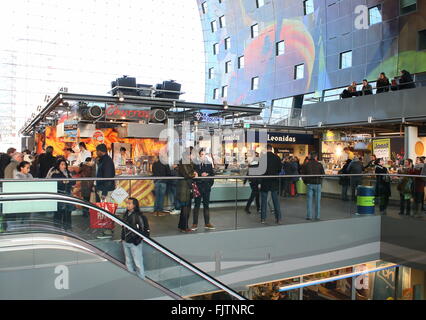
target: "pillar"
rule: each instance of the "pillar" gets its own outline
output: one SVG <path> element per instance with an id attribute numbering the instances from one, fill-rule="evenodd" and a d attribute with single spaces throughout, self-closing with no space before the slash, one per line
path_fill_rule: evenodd
<path id="1" fill-rule="evenodd" d="M 417 156 L 415 152 L 415 145 L 418 140 L 418 127 L 412 126 L 407 126 L 403 129 L 405 130 L 404 141 L 404 145 L 405 159 L 409 158 L 415 161 L 416 156 Z"/>

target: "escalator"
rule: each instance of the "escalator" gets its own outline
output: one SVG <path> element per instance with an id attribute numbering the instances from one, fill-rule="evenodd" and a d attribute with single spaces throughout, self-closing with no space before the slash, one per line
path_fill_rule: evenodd
<path id="1" fill-rule="evenodd" d="M 119 217 L 80 199 L 65 195 L 53 193 L 1 193 L 0 202 L 2 209 L 2 218 L 0 236 L 0 297 L 8 297 L 4 290 L 16 291 L 15 297 L 20 288 L 11 288 L 9 277 L 20 277 L 19 270 L 24 269 L 33 271 L 47 265 L 47 261 L 56 268 L 55 282 L 59 276 L 61 269 L 57 267 L 64 264 L 80 268 L 79 281 L 91 281 L 109 273 L 109 274 L 120 273 L 122 279 L 130 277 L 132 284 L 145 286 L 142 292 L 147 292 L 148 286 L 170 299 L 192 299 L 200 295 L 218 293 L 223 298 L 233 300 L 245 300 L 244 297 L 161 245 L 150 237 L 146 237 L 127 225 Z M 143 261 L 145 272 L 145 280 L 134 275 L 128 273 L 120 237 L 122 228 L 143 240 Z M 114 227 L 111 234 L 106 234 L 90 227 L 89 217 L 80 215 L 72 215 L 70 226 L 59 225 L 52 217 L 69 207 L 95 209 L 101 217 L 114 221 Z M 122 290 L 119 278 L 110 286 L 118 291 Z M 45 283 L 38 278 L 43 276 L 33 274 L 28 281 Z M 133 296 L 134 300 L 159 297 L 158 294 L 150 296 Z M 102 291 L 102 279 L 96 284 L 98 291 Z M 1 276 L 9 271 L 12 276 Z M 59 297 L 63 291 L 58 291 Z"/>

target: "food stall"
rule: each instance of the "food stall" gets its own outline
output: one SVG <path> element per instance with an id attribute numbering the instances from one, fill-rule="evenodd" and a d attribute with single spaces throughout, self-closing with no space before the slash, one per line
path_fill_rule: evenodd
<path id="1" fill-rule="evenodd" d="M 117 181 L 117 187 L 122 187 L 129 195 L 138 199 L 142 207 L 148 208 L 154 206 L 154 184 L 152 180 L 132 180 L 132 176 L 152 176 L 152 163 L 161 150 L 171 150 L 175 144 L 188 138 L 169 135 L 171 130 L 176 134 L 182 134 L 182 121 L 188 121 L 193 131 L 196 116 L 201 108 L 214 110 L 218 115 L 224 114 L 228 117 L 242 117 L 260 114 L 261 109 L 252 107 L 230 106 L 225 111 L 222 105 L 210 105 L 194 103 L 171 99 L 157 99 L 135 96 L 103 96 L 75 94 L 60 92 L 49 101 L 44 109 L 40 110 L 40 114 L 33 114 L 21 130 L 21 134 L 31 138 L 37 153 L 42 153 L 47 146 L 53 146 L 55 155 L 63 155 L 65 149 L 72 149 L 73 154 L 68 159 L 72 169 L 78 178 L 79 164 L 76 160 L 79 151 L 78 144 L 84 142 L 88 150 L 96 158 L 96 146 L 103 143 L 107 146 L 108 153 L 114 161 L 116 168 L 116 177 L 126 177 L 130 179 Z M 235 193 L 239 199 L 247 199 L 250 193 L 250 187 L 236 188 L 236 180 L 228 183 L 226 191 L 220 192 L 217 197 L 213 191 L 212 201 L 235 200 Z M 194 146 L 200 141 L 185 141 L 185 147 Z M 215 187 L 219 188 L 223 180 L 216 180 Z M 79 186 L 74 188 L 74 195 L 79 196 Z M 165 207 L 169 204 L 166 196 Z M 164 129 L 170 130 L 164 135 Z M 125 206 L 123 201 L 119 207 Z"/>

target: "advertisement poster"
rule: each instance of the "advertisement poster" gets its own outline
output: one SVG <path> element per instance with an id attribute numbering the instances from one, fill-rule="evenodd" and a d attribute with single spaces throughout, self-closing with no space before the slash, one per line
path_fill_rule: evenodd
<path id="1" fill-rule="evenodd" d="M 373 300 L 385 300 L 394 299 L 395 295 L 396 272 L 397 268 L 392 268 L 390 269 L 386 269 L 379 271 L 375 273 L 374 285 Z M 388 264 L 384 262 L 379 262 L 375 267 L 380 267 Z"/>
<path id="2" fill-rule="evenodd" d="M 373 154 L 375 154 L 377 158 L 382 158 L 386 161 L 390 159 L 391 153 L 391 149 L 390 145 L 391 145 L 390 139 L 379 139 L 373 141 Z"/>
<path id="3" fill-rule="evenodd" d="M 64 123 L 64 136 L 63 141 L 66 142 L 76 142 L 77 140 L 77 131 L 78 121 L 76 120 L 65 120 Z"/>

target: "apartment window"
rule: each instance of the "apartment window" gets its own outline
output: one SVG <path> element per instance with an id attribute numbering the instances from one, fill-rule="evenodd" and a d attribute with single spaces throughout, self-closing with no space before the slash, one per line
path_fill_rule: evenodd
<path id="1" fill-rule="evenodd" d="M 216 20 L 213 20 L 211 23 L 211 29 L 213 33 L 216 32 L 217 28 L 217 24 Z"/>
<path id="2" fill-rule="evenodd" d="M 256 7 L 259 8 L 263 6 L 264 6 L 264 0 L 256 0 Z"/>
<path id="3" fill-rule="evenodd" d="M 258 36 L 259 32 L 259 28 L 258 24 L 255 24 L 251 26 L 251 38 L 254 38 Z"/>
<path id="4" fill-rule="evenodd" d="M 231 61 L 227 61 L 225 64 L 225 73 L 229 73 L 231 66 Z"/>
<path id="5" fill-rule="evenodd" d="M 257 90 L 259 87 L 259 77 L 253 77 L 251 80 L 251 90 Z"/>
<path id="6" fill-rule="evenodd" d="M 207 2 L 203 2 L 201 5 L 203 14 L 206 14 L 207 12 Z"/>
<path id="7" fill-rule="evenodd" d="M 342 69 L 348 68 L 352 67 L 352 51 L 348 51 L 340 54 L 340 64 L 339 68 Z"/>
<path id="8" fill-rule="evenodd" d="M 212 67 L 213 68 L 209 68 L 208 75 L 209 79 L 213 79 L 214 77 L 214 68 Z"/>
<path id="9" fill-rule="evenodd" d="M 220 17 L 219 18 L 219 24 L 221 28 L 225 28 L 226 26 L 225 16 L 224 15 Z"/>
<path id="10" fill-rule="evenodd" d="M 213 99 L 215 99 L 215 100 L 219 98 L 218 93 L 219 92 L 218 88 L 215 88 L 213 91 Z"/>
<path id="11" fill-rule="evenodd" d="M 216 55 L 219 53 L 219 45 L 220 44 L 216 43 L 214 44 L 213 45 L 213 54 Z"/>
<path id="12" fill-rule="evenodd" d="M 401 15 L 406 14 L 413 12 L 417 10 L 417 0 L 400 0 L 400 13 Z"/>
<path id="13" fill-rule="evenodd" d="M 310 14 L 314 12 L 314 7 L 313 0 L 306 0 L 303 2 L 304 10 L 304 15 L 306 15 Z"/>
<path id="14" fill-rule="evenodd" d="M 238 56 L 238 69 L 243 69 L 244 67 L 244 56 L 240 56 L 239 58 Z"/>
<path id="15" fill-rule="evenodd" d="M 221 5 L 222 1 L 222 0 L 218 0 L 218 1 Z"/>
<path id="16" fill-rule="evenodd" d="M 226 98 L 227 97 L 228 87 L 229 86 L 222 86 L 222 98 Z"/>
<path id="17" fill-rule="evenodd" d="M 225 50 L 231 49 L 230 48 L 231 46 L 230 37 L 229 37 L 225 39 Z"/>
<path id="18" fill-rule="evenodd" d="M 418 34 L 418 51 L 426 50 L 426 28 L 425 30 L 419 31 Z"/>
<path id="19" fill-rule="evenodd" d="M 285 48 L 284 41 L 280 41 L 276 43 L 276 54 L 277 56 L 281 55 L 285 53 Z"/>
<path id="20" fill-rule="evenodd" d="M 369 9 L 369 25 L 373 25 L 382 22 L 381 5 L 377 5 L 377 6 L 370 8 Z"/>
<path id="21" fill-rule="evenodd" d="M 295 66 L 294 79 L 303 79 L 304 77 L 304 64 L 300 64 Z"/>

